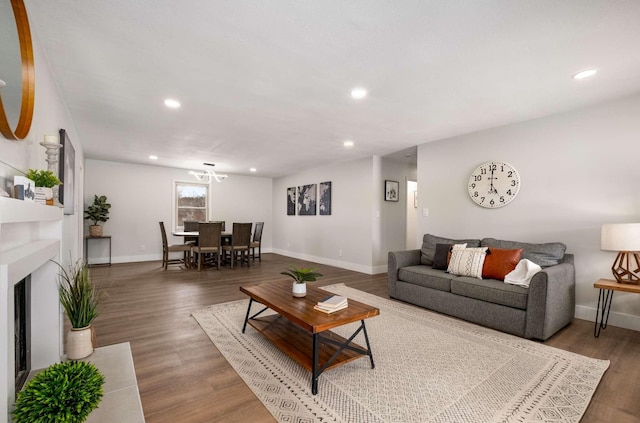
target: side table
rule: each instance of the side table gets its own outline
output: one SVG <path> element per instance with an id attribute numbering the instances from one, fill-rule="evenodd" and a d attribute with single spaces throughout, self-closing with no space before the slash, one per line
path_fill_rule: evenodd
<path id="1" fill-rule="evenodd" d="M 633 293 L 640 293 L 640 285 L 619 283 L 615 280 L 605 279 L 600 279 L 594 283 L 594 288 L 600 289 L 594 330 L 594 337 L 598 338 L 602 329 L 606 329 L 614 291 Z"/>
<path id="2" fill-rule="evenodd" d="M 105 235 L 100 237 L 84 236 L 85 240 L 84 251 L 85 259 L 87 263 L 87 267 L 98 266 L 111 266 L 112 247 L 111 242 L 111 236 Z M 88 244 L 89 240 L 107 240 L 109 245 L 109 259 L 108 263 L 104 263 L 94 264 L 93 265 L 89 264 L 88 251 Z"/>

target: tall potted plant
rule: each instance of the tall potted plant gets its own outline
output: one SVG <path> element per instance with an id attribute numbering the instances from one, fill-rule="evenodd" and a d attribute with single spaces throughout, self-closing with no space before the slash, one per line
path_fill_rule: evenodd
<path id="1" fill-rule="evenodd" d="M 107 203 L 107 197 L 103 195 L 101 196 L 95 195 L 93 204 L 91 205 L 84 211 L 86 219 L 93 221 L 93 225 L 89 225 L 90 237 L 101 237 L 103 234 L 103 228 L 99 224 L 99 222 L 105 222 L 109 219 L 108 215 L 111 204 Z"/>
<path id="2" fill-rule="evenodd" d="M 53 192 L 52 188 L 57 185 L 61 185 L 62 183 L 56 175 L 52 171 L 44 170 L 29 169 L 27 178 L 33 180 L 36 187 L 36 200 L 43 197 L 47 205 L 54 205 Z"/>
<path id="3" fill-rule="evenodd" d="M 315 272 L 313 268 L 298 268 L 292 265 L 290 265 L 288 270 L 281 272 L 282 275 L 290 276 L 293 280 L 292 292 L 294 297 L 302 298 L 306 296 L 306 282 L 316 281 L 318 278 L 323 276 L 321 273 Z"/>
<path id="4" fill-rule="evenodd" d="M 89 275 L 89 270 L 86 264 L 80 260 L 70 265 L 68 270 L 56 263 L 60 267 L 59 278 L 59 299 L 70 321 L 72 327 L 67 335 L 66 350 L 68 359 L 80 359 L 91 355 L 94 349 L 93 340 L 92 323 L 99 313 L 99 305 L 103 294 L 93 284 Z"/>

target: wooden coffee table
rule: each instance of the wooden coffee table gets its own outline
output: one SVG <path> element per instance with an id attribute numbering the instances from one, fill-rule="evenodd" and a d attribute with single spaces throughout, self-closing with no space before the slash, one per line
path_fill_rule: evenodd
<path id="1" fill-rule="evenodd" d="M 240 291 L 248 295 L 250 300 L 242 331 L 245 334 L 247 323 L 265 336 L 286 354 L 312 373 L 312 394 L 317 394 L 319 377 L 323 372 L 364 356 L 369 356 L 372 370 L 375 367 L 364 320 L 379 314 L 379 309 L 351 299 L 347 308 L 330 314 L 314 310 L 314 305 L 332 294 L 327 291 L 307 285 L 307 296 L 303 298 L 295 298 L 292 294 L 292 283 L 287 280 L 244 287 L 240 287 Z M 330 331 L 330 329 L 359 321 L 360 325 L 348 339 L 342 337 Z M 366 343 L 366 349 L 352 341 L 361 331 Z M 265 307 L 251 316 L 251 309 L 254 302 L 261 303 Z M 274 310 L 277 314 L 259 316 L 268 309 Z"/>

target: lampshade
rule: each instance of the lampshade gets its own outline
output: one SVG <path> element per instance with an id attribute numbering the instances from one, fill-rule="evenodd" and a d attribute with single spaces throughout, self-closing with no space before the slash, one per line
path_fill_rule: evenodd
<path id="1" fill-rule="evenodd" d="M 621 223 L 619 224 L 603 224 L 601 230 L 601 250 L 612 251 L 640 251 L 640 223 Z"/>
<path id="2" fill-rule="evenodd" d="M 628 223 L 624 224 L 606 224 L 601 227 L 601 249 L 609 251 L 618 251 L 617 256 L 612 266 L 612 272 L 616 280 L 620 283 L 636 284 L 640 283 L 640 223 Z"/>

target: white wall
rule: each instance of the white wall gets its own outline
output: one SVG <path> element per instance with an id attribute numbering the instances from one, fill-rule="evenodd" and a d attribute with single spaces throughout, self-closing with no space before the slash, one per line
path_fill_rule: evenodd
<path id="1" fill-rule="evenodd" d="M 136 165 L 88 159 L 85 165 L 85 208 L 92 203 L 95 195 L 106 195 L 111 206 L 108 222 L 103 224 L 105 235 L 112 235 L 112 263 L 157 260 L 162 259 L 162 242 L 158 222 L 164 221 L 169 237 L 169 243 L 182 243 L 184 239 L 173 237 L 170 233 L 173 229 L 174 181 L 196 182 L 187 170 L 154 166 Z M 272 180 L 268 178 L 234 175 L 230 175 L 222 183 L 212 182 L 210 186 L 210 212 L 209 220 L 225 220 L 227 229 L 231 231 L 233 222 L 265 222 L 262 243 L 262 252 L 271 251 L 272 217 Z M 92 264 L 107 261 L 108 252 L 106 243 L 91 242 L 88 255 Z M 89 225 L 90 221 L 85 221 L 85 228 Z"/>
<path id="2" fill-rule="evenodd" d="M 594 320 L 598 293 L 592 284 L 600 278 L 612 278 L 610 268 L 616 253 L 600 251 L 600 228 L 603 223 L 640 222 L 640 172 L 637 165 L 640 152 L 640 95 L 586 109 L 421 145 L 418 149 L 418 209 L 429 208 L 429 217 L 419 215 L 418 234 L 430 233 L 450 237 L 491 237 L 532 242 L 560 241 L 566 244 L 569 252 L 575 254 L 577 317 Z M 471 171 L 480 164 L 492 160 L 508 162 L 520 172 L 521 188 L 517 198 L 506 207 L 492 210 L 479 207 L 468 198 L 466 185 Z M 640 302 L 636 295 L 615 293 L 609 323 L 640 330 Z"/>
<path id="3" fill-rule="evenodd" d="M 370 157 L 324 167 L 311 169 L 297 174 L 275 179 L 273 191 L 274 251 L 280 254 L 332 265 L 371 274 L 385 272 L 388 250 L 404 250 L 404 195 L 399 203 L 387 203 L 383 201 L 384 179 L 400 180 L 401 194 L 405 191 L 402 183 L 410 172 L 405 166 L 388 162 L 378 157 Z M 332 181 L 332 216 L 286 216 L 286 193 L 288 187 Z"/>

